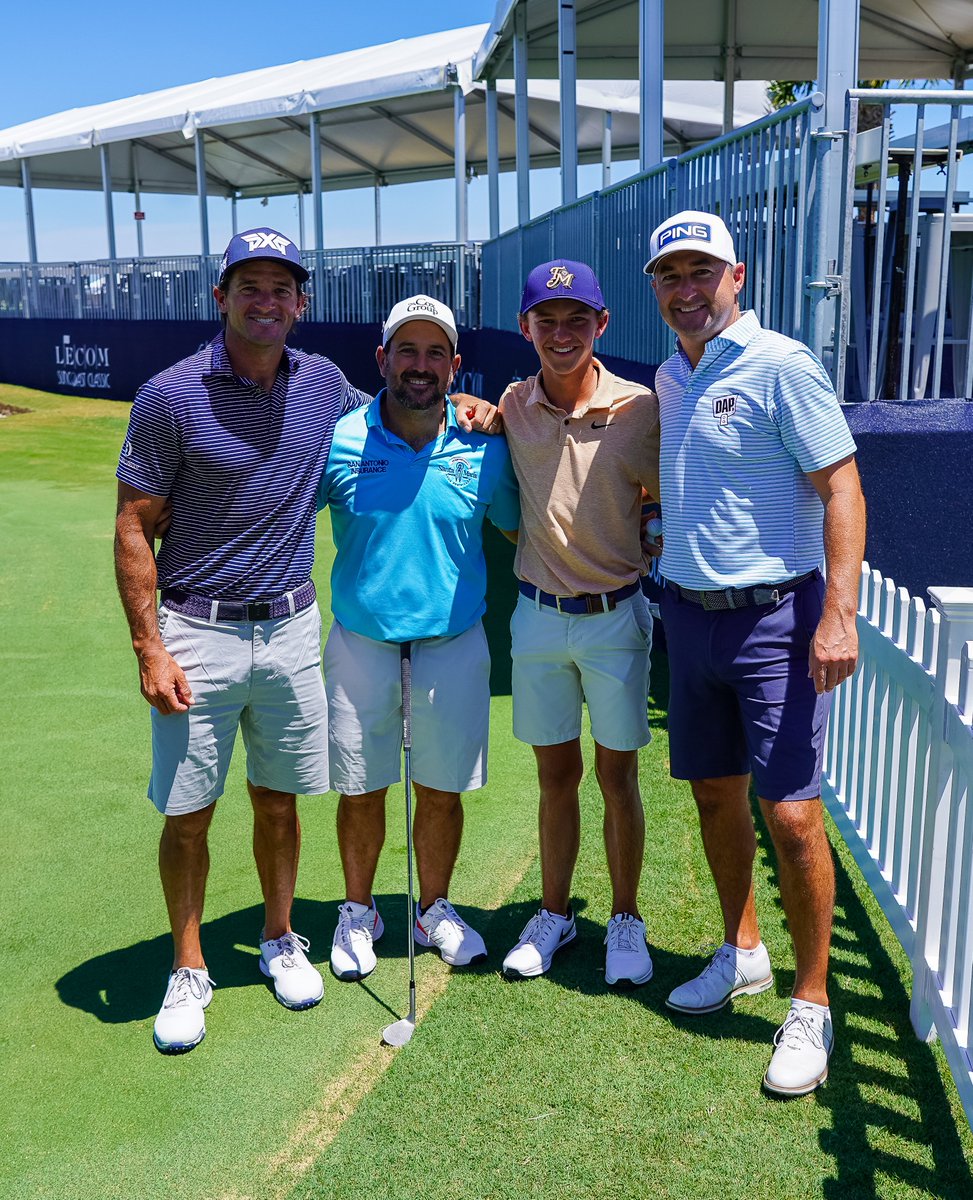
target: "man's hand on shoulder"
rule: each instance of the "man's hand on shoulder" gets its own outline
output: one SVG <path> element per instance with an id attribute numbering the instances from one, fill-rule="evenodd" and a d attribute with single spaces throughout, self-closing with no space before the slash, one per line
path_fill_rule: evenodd
<path id="1" fill-rule="evenodd" d="M 487 434 L 500 434 L 503 430 L 502 418 L 497 406 L 470 394 L 458 393 L 451 394 L 448 398 L 455 408 L 457 423 L 465 432 L 481 432 Z"/>
<path id="2" fill-rule="evenodd" d="M 817 693 L 830 692 L 854 673 L 858 659 L 858 636 L 855 614 L 848 616 L 826 606 L 823 612 L 811 643 L 809 653 L 809 676 L 814 682 Z"/>
<path id="3" fill-rule="evenodd" d="M 161 641 L 137 652 L 141 689 L 143 697 L 163 715 L 186 712 L 193 702 L 192 692 L 185 674 L 165 648 Z"/>

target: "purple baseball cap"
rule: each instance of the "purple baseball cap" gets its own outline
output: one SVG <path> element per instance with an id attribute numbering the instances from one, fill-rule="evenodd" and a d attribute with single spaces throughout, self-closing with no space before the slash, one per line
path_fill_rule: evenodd
<path id="1" fill-rule="evenodd" d="M 520 312 L 524 313 L 544 301 L 555 299 L 573 299 L 598 311 L 606 307 L 599 283 L 592 269 L 584 263 L 561 259 L 536 266 L 527 277 L 521 301 Z"/>
<path id="2" fill-rule="evenodd" d="M 278 261 L 287 266 L 302 285 L 309 279 L 309 273 L 302 265 L 299 249 L 294 242 L 275 230 L 265 227 L 260 227 L 234 235 L 227 246 L 220 264 L 219 277 L 221 285 L 229 270 L 243 262 L 261 260 Z"/>

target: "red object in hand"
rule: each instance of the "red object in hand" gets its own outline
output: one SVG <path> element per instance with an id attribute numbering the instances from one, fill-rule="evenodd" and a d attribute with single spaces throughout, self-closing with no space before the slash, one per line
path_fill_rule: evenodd
<path id="1" fill-rule="evenodd" d="M 467 407 L 466 413 L 467 419 L 472 420 L 474 417 L 476 410 L 475 406 Z"/>

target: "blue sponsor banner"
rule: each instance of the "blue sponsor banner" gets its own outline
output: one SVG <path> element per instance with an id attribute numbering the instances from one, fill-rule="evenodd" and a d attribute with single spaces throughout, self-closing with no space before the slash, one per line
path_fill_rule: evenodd
<path id="1" fill-rule="evenodd" d="M 965 533 L 973 524 L 973 489 L 968 485 L 973 457 L 973 405 L 961 401 L 849 404 L 844 410 L 859 447 L 857 457 L 869 510 L 866 557 L 885 574 L 917 596 L 933 585 L 973 586 L 973 541 Z M 0 381 L 53 392 L 131 401 L 138 387 L 156 372 L 195 352 L 220 330 L 215 322 L 93 321 L 6 318 L 0 321 Z M 534 373 L 539 365 L 533 347 L 517 333 L 485 329 L 460 331 L 459 350 L 463 361 L 453 389 L 497 400 L 509 382 Z M 357 387 L 374 392 L 382 385 L 374 357 L 381 329 L 368 325 L 300 323 L 289 340 L 297 347 L 330 356 Z M 652 386 L 655 367 L 605 356 L 605 364 L 619 375 Z"/>

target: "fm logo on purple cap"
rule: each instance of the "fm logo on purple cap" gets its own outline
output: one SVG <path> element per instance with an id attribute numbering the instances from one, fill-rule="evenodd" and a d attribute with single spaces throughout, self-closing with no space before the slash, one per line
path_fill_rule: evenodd
<path id="1" fill-rule="evenodd" d="M 670 226 L 659 234 L 658 247 L 660 252 L 669 243 L 684 239 L 711 241 L 711 226 L 701 223 L 686 223 Z"/>
<path id="2" fill-rule="evenodd" d="M 278 233 L 257 231 L 241 235 L 242 239 L 246 242 L 251 253 L 257 250 L 268 248 L 286 256 L 287 249 L 292 243 Z"/>
<path id="3" fill-rule="evenodd" d="M 576 275 L 569 271 L 566 267 L 560 266 L 551 267 L 550 277 L 545 286 L 552 291 L 560 287 L 571 290 Z"/>

